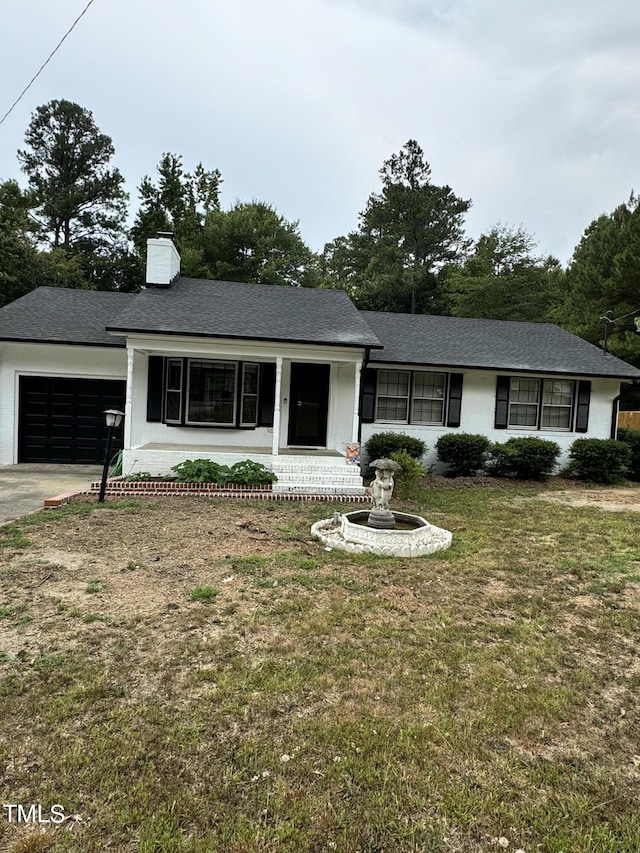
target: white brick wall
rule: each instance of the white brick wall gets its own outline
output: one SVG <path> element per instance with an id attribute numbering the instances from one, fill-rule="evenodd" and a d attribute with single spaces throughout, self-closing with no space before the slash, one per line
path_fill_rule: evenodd
<path id="1" fill-rule="evenodd" d="M 382 432 L 399 432 L 422 439 L 427 444 L 427 452 L 424 463 L 436 471 L 441 471 L 443 466 L 437 460 L 435 445 L 440 435 L 452 432 L 462 432 L 485 435 L 493 442 L 504 442 L 513 436 L 536 436 L 554 441 L 562 448 L 559 463 L 562 468 L 568 461 L 568 449 L 577 438 L 610 438 L 613 399 L 619 394 L 620 380 L 604 379 L 593 379 L 592 384 L 588 433 L 580 433 L 549 430 L 515 429 L 494 429 L 496 382 L 497 372 L 472 370 L 464 372 L 461 417 L 460 427 L 414 425 L 380 422 L 362 425 L 362 445 L 373 435 Z M 501 370 L 500 375 L 519 375 Z M 545 379 L 545 374 L 535 374 Z"/>
<path id="2" fill-rule="evenodd" d="M 180 257 L 174 244 L 170 238 L 150 238 L 147 243 L 146 283 L 153 285 L 169 285 L 180 272 Z"/>

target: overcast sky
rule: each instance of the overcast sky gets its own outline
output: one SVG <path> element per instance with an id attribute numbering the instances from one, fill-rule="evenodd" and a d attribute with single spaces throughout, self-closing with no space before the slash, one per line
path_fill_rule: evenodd
<path id="1" fill-rule="evenodd" d="M 539 252 L 568 260 L 588 223 L 637 191 L 640 124 L 640 3 L 627 0 L 331 0 L 95 0 L 70 36 L 0 129 L 0 179 L 22 178 L 15 156 L 35 108 L 53 99 L 69 99 L 92 111 L 99 129 L 113 138 L 116 163 L 126 178 L 133 209 L 137 203 L 136 187 L 144 174 L 153 174 L 163 151 L 182 155 L 187 171 L 200 162 L 223 173 L 223 205 L 255 199 L 269 202 L 286 218 L 299 221 L 302 236 L 313 249 L 355 228 L 369 193 L 380 189 L 378 170 L 411 137 L 419 142 L 431 167 L 433 183 L 445 184 L 474 204 L 466 219 L 468 235 L 474 238 L 499 222 L 522 227 L 536 238 Z M 88 0 L 2 0 L 2 50 L 0 54 L 0 116 L 4 114 L 83 8 Z"/>

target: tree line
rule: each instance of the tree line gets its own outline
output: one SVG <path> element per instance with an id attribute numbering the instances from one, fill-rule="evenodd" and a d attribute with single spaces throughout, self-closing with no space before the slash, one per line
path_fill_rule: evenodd
<path id="1" fill-rule="evenodd" d="M 187 172 L 179 154 L 164 153 L 153 177 L 145 176 L 138 187 L 139 202 L 132 227 L 127 227 L 128 201 L 122 174 L 112 164 L 114 148 L 111 138 L 99 130 L 90 111 L 67 100 L 54 100 L 36 109 L 25 135 L 25 147 L 16 154 L 27 183 L 23 188 L 14 179 L 0 183 L 0 306 L 42 285 L 133 292 L 143 286 L 145 241 L 160 230 L 173 232 L 182 256 L 182 274 L 189 277 L 346 290 L 356 305 L 362 309 L 555 323 L 597 344 L 603 339 L 603 318 L 609 310 L 609 351 L 640 364 L 640 343 L 633 320 L 640 305 L 640 207 L 635 195 L 588 225 L 566 268 L 554 257 L 537 254 L 535 241 L 524 229 L 498 224 L 472 242 L 465 234 L 465 218 L 472 201 L 457 196 L 451 187 L 432 182 L 431 169 L 419 144 L 412 139 L 381 165 L 379 191 L 371 193 L 353 231 L 328 242 L 321 253 L 314 253 L 303 240 L 297 222 L 284 219 L 267 201 L 237 202 L 224 211 L 220 205 L 221 173 L 198 164 Z"/>

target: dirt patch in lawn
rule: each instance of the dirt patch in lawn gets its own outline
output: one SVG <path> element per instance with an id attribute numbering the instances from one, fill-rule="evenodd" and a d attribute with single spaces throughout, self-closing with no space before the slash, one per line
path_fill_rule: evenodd
<path id="1" fill-rule="evenodd" d="M 190 499 L 147 500 L 135 499 L 141 511 L 129 507 L 104 509 L 84 517 L 55 518 L 24 530 L 31 544 L 26 550 L 6 548 L 0 552 L 0 588 L 3 593 L 4 618 L 0 619 L 0 648 L 5 654 L 31 657 L 49 647 L 49 636 L 42 631 L 43 624 L 55 629 L 57 643 L 63 647 L 73 646 L 92 637 L 106 638 L 120 626 L 136 619 L 141 626 L 160 617 L 164 627 L 154 642 L 171 644 L 172 638 L 203 604 L 190 600 L 194 590 L 204 588 L 231 607 L 250 607 L 252 602 L 238 602 L 238 589 L 242 585 L 233 562 L 249 556 L 256 561 L 301 544 L 292 530 L 292 508 L 273 507 L 271 511 L 257 513 L 247 506 L 231 502 Z"/>
<path id="2" fill-rule="evenodd" d="M 576 486 L 572 488 L 541 492 L 537 497 L 551 502 L 580 507 L 594 507 L 602 510 L 614 512 L 640 512 L 640 486 L 628 486 L 591 488 Z"/>

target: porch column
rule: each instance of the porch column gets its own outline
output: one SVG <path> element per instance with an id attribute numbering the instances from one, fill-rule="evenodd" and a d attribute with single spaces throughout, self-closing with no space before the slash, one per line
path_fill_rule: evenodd
<path id="1" fill-rule="evenodd" d="M 272 455 L 278 455 L 279 451 L 280 421 L 281 413 L 281 406 L 280 402 L 281 396 L 282 368 L 283 361 L 282 357 L 276 357 L 276 364 L 275 391 L 273 426 L 272 449 Z"/>
<path id="2" fill-rule="evenodd" d="M 124 449 L 128 451 L 131 447 L 132 425 L 132 406 L 133 384 L 134 360 L 134 350 L 131 348 L 127 348 L 127 371 L 124 426 Z"/>
<path id="3" fill-rule="evenodd" d="M 351 442 L 354 443 L 358 441 L 359 429 L 359 415 L 360 393 L 361 379 L 362 365 L 359 361 L 355 366 L 354 399 L 354 404 Z"/>

